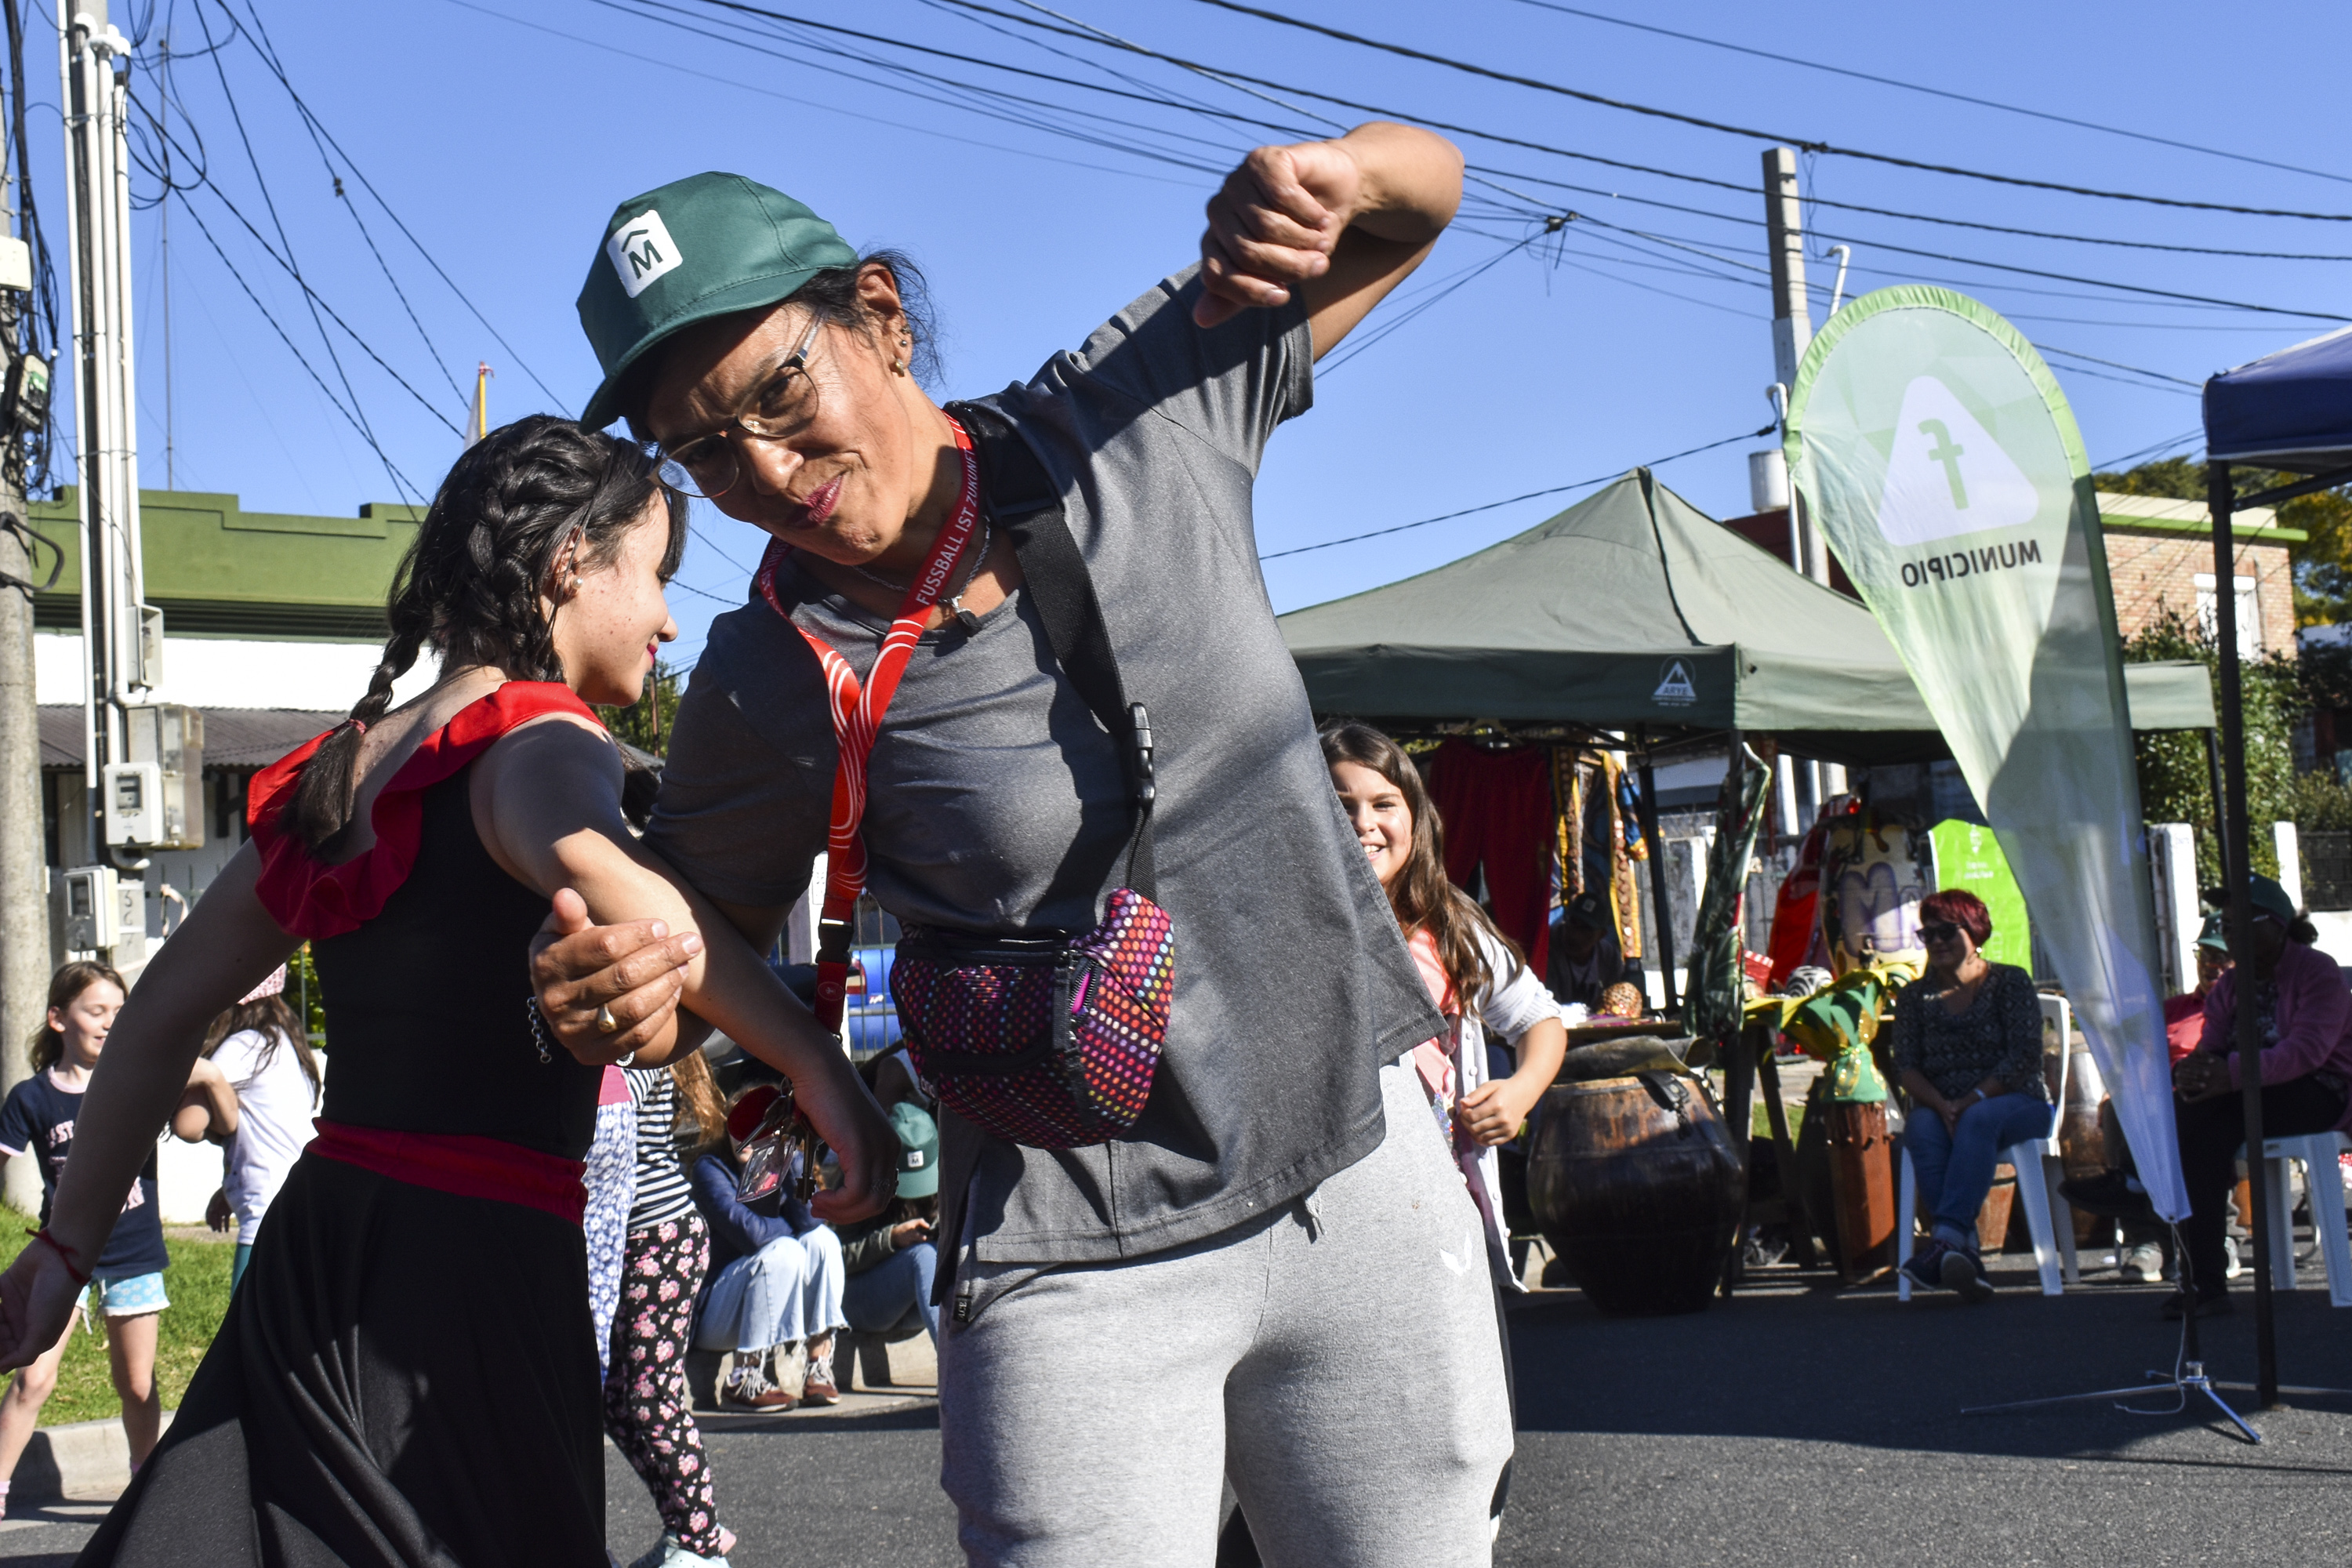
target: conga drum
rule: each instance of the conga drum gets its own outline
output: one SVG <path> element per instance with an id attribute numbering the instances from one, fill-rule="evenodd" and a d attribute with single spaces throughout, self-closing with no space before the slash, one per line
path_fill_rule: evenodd
<path id="1" fill-rule="evenodd" d="M 1744 1178 L 1738 1152 L 1703 1081 L 1681 1074 L 1654 1071 L 1636 1076 L 1556 1085 L 1546 1093 L 1528 1170 L 1529 1199 L 1540 1228 L 1590 1300 L 1611 1315 L 1663 1315 L 1704 1310 L 1718 1284 L 1744 1209 Z"/>

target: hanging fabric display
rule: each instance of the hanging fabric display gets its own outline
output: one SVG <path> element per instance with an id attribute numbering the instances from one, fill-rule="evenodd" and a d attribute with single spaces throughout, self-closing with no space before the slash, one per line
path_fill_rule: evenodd
<path id="1" fill-rule="evenodd" d="M 1873 811 L 1856 811 L 1830 820 L 1821 868 L 1822 927 L 1833 974 L 1875 964 L 1906 965 L 1915 973 L 1925 972 L 1926 957 L 1917 918 L 1917 904 L 1934 887 L 1926 838 Z"/>
<path id="2" fill-rule="evenodd" d="M 1699 1039 L 1727 1044 L 1740 1027 L 1744 986 L 1740 910 L 1771 773 L 1744 744 L 1740 749 L 1737 779 L 1727 776 L 1719 798 L 1714 839 L 1709 850 L 1706 878 L 1695 922 L 1693 950 L 1688 962 L 1685 1020 L 1690 1032 Z"/>
<path id="3" fill-rule="evenodd" d="M 1447 877 L 1461 888 L 1473 888 L 1483 872 L 1487 904 L 1499 929 L 1518 945 L 1538 974 L 1544 973 L 1548 957 L 1555 821 L 1551 762 L 1548 746 L 1490 750 L 1458 737 L 1446 739 L 1433 753 L 1429 792 L 1444 827 Z"/>

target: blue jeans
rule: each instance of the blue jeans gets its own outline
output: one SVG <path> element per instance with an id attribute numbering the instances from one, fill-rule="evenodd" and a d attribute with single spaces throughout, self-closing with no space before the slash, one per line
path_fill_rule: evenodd
<path id="1" fill-rule="evenodd" d="M 887 1332 L 905 1320 L 911 1307 L 919 1312 L 935 1344 L 938 1335 L 937 1311 L 931 1301 L 936 1267 L 936 1248 L 933 1243 L 922 1242 L 903 1249 L 846 1280 L 843 1299 L 843 1313 L 853 1329 L 865 1332 Z"/>
<path id="2" fill-rule="evenodd" d="M 1936 1237 L 1952 1246 L 1974 1246 L 1976 1220 L 1991 1185 L 2000 1151 L 2021 1142 L 2049 1137 L 2054 1110 L 2044 1100 L 2011 1091 L 1972 1105 L 1959 1116 L 1957 1131 L 1948 1128 L 1942 1117 L 1925 1106 L 1914 1109 L 1905 1129 L 1905 1146 L 1911 1158 L 1920 1191 L 1931 1205 Z"/>

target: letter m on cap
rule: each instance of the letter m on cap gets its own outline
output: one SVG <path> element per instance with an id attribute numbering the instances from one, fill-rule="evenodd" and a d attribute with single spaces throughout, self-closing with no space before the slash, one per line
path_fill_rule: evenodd
<path id="1" fill-rule="evenodd" d="M 648 209 L 646 213 L 617 226 L 606 242 L 606 253 L 627 295 L 633 299 L 655 280 L 678 266 L 682 258 L 657 210 Z"/>

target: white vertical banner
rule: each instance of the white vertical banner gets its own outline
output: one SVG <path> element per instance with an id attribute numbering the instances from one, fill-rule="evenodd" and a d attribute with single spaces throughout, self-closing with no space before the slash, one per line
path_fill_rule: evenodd
<path id="1" fill-rule="evenodd" d="M 2115 618 L 2088 461 L 2063 395 L 2041 356 L 2007 321 L 1977 301 L 1938 288 L 1908 286 L 1877 291 L 1843 309 L 1810 346 L 1790 400 L 1785 445 L 1796 489 L 1904 661 L 1993 829 L 2108 1085 L 2143 1181 L 2160 1215 L 2185 1216 L 2159 989 L 2162 968 Z"/>

